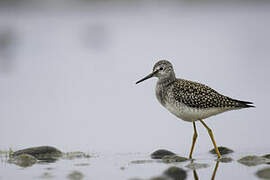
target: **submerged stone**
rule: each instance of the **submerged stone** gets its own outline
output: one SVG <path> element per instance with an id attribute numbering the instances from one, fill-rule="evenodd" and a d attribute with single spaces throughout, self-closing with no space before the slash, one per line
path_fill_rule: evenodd
<path id="1" fill-rule="evenodd" d="M 151 154 L 151 158 L 154 159 L 162 159 L 164 156 L 169 155 L 174 155 L 176 154 L 172 152 L 164 149 L 160 149 L 156 151 Z"/>
<path id="2" fill-rule="evenodd" d="M 260 156 L 252 155 L 250 156 L 246 156 L 238 160 L 238 162 L 244 165 L 249 166 L 254 166 L 267 163 L 268 162 L 270 161 L 266 158 Z"/>
<path id="3" fill-rule="evenodd" d="M 229 157 L 222 157 L 216 160 L 223 163 L 228 163 L 233 161 L 233 159 Z"/>
<path id="4" fill-rule="evenodd" d="M 193 162 L 185 166 L 186 167 L 193 170 L 204 168 L 210 167 L 209 166 L 209 164 L 201 163 L 193 163 Z"/>
<path id="5" fill-rule="evenodd" d="M 171 180 L 173 179 L 162 176 L 158 176 L 150 178 L 150 180 Z"/>
<path id="6" fill-rule="evenodd" d="M 179 162 L 183 162 L 188 160 L 188 158 L 182 157 L 175 155 L 167 155 L 163 157 L 162 160 L 163 162 L 168 163 Z"/>
<path id="7" fill-rule="evenodd" d="M 141 164 L 152 163 L 155 161 L 151 160 L 134 160 L 129 163 L 134 164 Z"/>
<path id="8" fill-rule="evenodd" d="M 33 165 L 37 162 L 37 160 L 34 156 L 27 154 L 21 154 L 19 155 L 14 157 L 10 159 L 9 158 L 9 163 L 12 163 L 17 165 L 21 167 L 29 167 Z"/>
<path id="9" fill-rule="evenodd" d="M 218 148 L 218 149 L 221 155 L 224 155 L 229 154 L 234 152 L 234 151 L 226 147 L 221 146 L 219 147 Z M 216 156 L 216 152 L 214 148 L 209 151 L 211 154 L 215 154 Z"/>
<path id="10" fill-rule="evenodd" d="M 48 168 L 44 168 L 49 171 L 54 170 L 54 168 L 52 167 L 46 167 Z"/>
<path id="11" fill-rule="evenodd" d="M 67 177 L 68 179 L 73 180 L 82 180 L 84 176 L 80 171 L 74 171 L 70 173 Z"/>
<path id="12" fill-rule="evenodd" d="M 91 156 L 90 155 L 79 151 L 74 151 L 76 152 L 68 152 L 63 154 L 63 158 L 65 159 L 74 160 L 72 159 L 83 158 L 90 158 Z"/>
<path id="13" fill-rule="evenodd" d="M 87 163 L 76 163 L 78 164 L 74 164 L 74 166 L 89 166 L 91 164 Z"/>
<path id="14" fill-rule="evenodd" d="M 57 161 L 58 159 L 55 158 L 57 157 L 51 158 L 50 157 L 48 158 L 39 159 L 41 160 L 37 162 L 40 164 L 44 164 L 53 163 Z"/>
<path id="15" fill-rule="evenodd" d="M 267 159 L 270 159 L 270 154 L 266 154 L 266 155 L 261 156 L 265 158 Z"/>
<path id="16" fill-rule="evenodd" d="M 265 154 L 267 155 L 263 155 L 262 157 L 268 159 L 269 161 L 269 162 L 265 163 L 268 164 L 270 164 L 270 160 L 270 154 Z"/>
<path id="17" fill-rule="evenodd" d="M 48 172 L 45 172 L 38 178 L 45 179 L 50 179 L 55 177 L 50 173 Z"/>
<path id="18" fill-rule="evenodd" d="M 181 168 L 174 166 L 173 166 L 169 168 L 163 172 L 164 175 L 168 177 L 170 178 L 168 179 L 177 180 L 182 180 L 186 179 L 187 175 L 186 171 Z"/>
<path id="19" fill-rule="evenodd" d="M 265 168 L 260 170 L 256 172 L 257 177 L 264 179 L 270 179 L 270 168 L 268 167 L 269 168 Z"/>
<path id="20" fill-rule="evenodd" d="M 22 154 L 27 154 L 35 157 L 36 159 L 41 160 L 46 160 L 50 161 L 51 160 L 55 160 L 62 156 L 62 152 L 59 150 L 53 147 L 47 146 L 41 146 L 39 147 L 35 147 L 19 150 L 12 153 L 13 158 L 14 157 L 18 156 Z"/>

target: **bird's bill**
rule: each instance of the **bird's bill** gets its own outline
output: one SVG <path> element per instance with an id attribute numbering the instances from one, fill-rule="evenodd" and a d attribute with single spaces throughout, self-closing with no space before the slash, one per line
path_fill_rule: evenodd
<path id="1" fill-rule="evenodd" d="M 153 72 L 140 80 L 135 83 L 137 84 L 148 79 L 153 77 L 157 72 L 158 71 L 153 71 Z"/>

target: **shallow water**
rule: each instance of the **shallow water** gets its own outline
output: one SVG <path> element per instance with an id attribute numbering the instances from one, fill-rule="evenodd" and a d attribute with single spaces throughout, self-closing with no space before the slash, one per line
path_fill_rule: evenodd
<path id="1" fill-rule="evenodd" d="M 80 158 L 69 160 L 59 160 L 53 163 L 37 163 L 31 167 L 23 168 L 7 162 L 5 157 L 2 156 L 0 166 L 1 175 L 0 176 L 1 179 L 56 179 L 68 179 L 68 175 L 74 171 L 82 172 L 83 176 L 83 179 L 100 179 L 98 180 L 114 179 L 125 180 L 135 178 L 145 179 L 161 175 L 166 169 L 172 166 L 176 166 L 184 169 L 187 173 L 187 179 L 195 179 L 194 174 L 195 172 L 200 179 L 210 179 L 216 172 L 215 179 L 260 179 L 254 174 L 259 170 L 270 166 L 268 165 L 246 166 L 237 162 L 238 159 L 247 155 L 249 155 L 244 153 L 234 153 L 225 156 L 227 157 L 231 157 L 234 161 L 226 163 L 219 162 L 218 165 L 214 156 L 209 153 L 195 155 L 199 157 L 193 162 L 203 164 L 208 164 L 208 167 L 198 169 L 194 171 L 186 167 L 190 162 L 190 161 L 178 163 L 164 163 L 158 160 L 151 160 L 149 155 L 144 153 L 128 153 L 124 154 L 96 154 L 89 158 Z"/>

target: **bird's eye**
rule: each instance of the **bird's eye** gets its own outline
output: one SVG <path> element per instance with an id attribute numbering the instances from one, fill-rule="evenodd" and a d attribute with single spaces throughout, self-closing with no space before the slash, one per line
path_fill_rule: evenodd
<path id="1" fill-rule="evenodd" d="M 163 66 L 162 68 L 161 66 L 159 70 L 163 70 Z"/>

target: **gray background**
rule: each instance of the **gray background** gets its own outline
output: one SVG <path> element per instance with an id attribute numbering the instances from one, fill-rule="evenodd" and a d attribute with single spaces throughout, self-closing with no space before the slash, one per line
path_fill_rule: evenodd
<path id="1" fill-rule="evenodd" d="M 152 79 L 135 86 L 136 81 L 151 72 L 154 63 L 160 59 L 169 59 L 173 64 L 178 77 L 205 83 L 223 94 L 242 100 L 254 101 L 257 108 L 230 112 L 209 118 L 205 121 L 213 130 L 218 145 L 223 145 L 238 151 L 270 149 L 270 142 L 266 140 L 269 135 L 269 105 L 270 29 L 270 4 L 259 1 L 255 3 L 243 1 L 225 3 L 219 2 L 178 2 L 170 1 L 166 3 L 147 1 L 134 1 L 130 3 L 118 1 L 114 2 L 60 1 L 43 1 L 6 4 L 4 0 L 0 9 L 0 100 L 0 149 L 17 149 L 39 145 L 53 145 L 65 151 L 76 150 L 95 152 L 150 152 L 158 148 L 166 148 L 188 156 L 193 132 L 192 124 L 179 120 L 158 104 L 154 92 L 156 80 Z M 197 122 L 199 135 L 195 153 L 199 154 L 208 151 L 212 146 L 206 130 Z"/>

